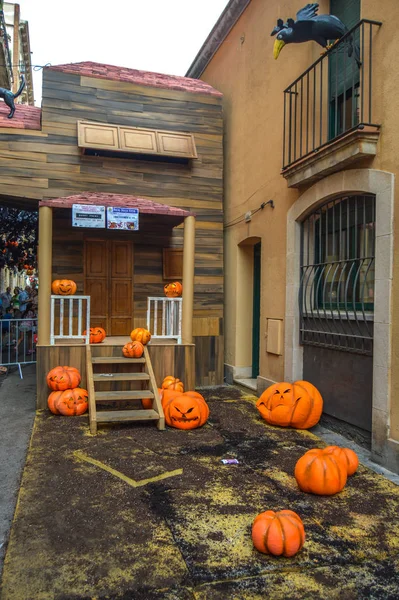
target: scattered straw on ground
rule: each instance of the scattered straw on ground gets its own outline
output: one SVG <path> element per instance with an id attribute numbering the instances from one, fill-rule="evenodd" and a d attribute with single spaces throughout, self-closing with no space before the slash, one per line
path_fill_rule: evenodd
<path id="1" fill-rule="evenodd" d="M 65 418 L 38 413 L 25 469 L 4 568 L 2 600 L 87 600 L 91 599 L 178 600 L 265 600 L 298 600 L 302 598 L 333 599 L 385 599 L 398 597 L 399 543 L 399 487 L 363 467 L 349 479 L 342 493 L 332 497 L 319 497 L 300 492 L 293 476 L 295 462 L 307 449 L 325 445 L 310 432 L 270 427 L 258 416 L 253 400 L 228 387 L 205 391 L 211 412 L 208 424 L 198 430 L 184 431 L 169 429 L 160 433 L 153 424 L 103 426 L 96 437 L 88 435 L 87 417 Z M 307 538 L 303 550 L 292 559 L 276 558 L 258 553 L 251 543 L 251 526 L 255 515 L 267 509 L 296 511 L 304 522 Z M 222 465 L 221 458 L 238 458 L 239 465 Z"/>

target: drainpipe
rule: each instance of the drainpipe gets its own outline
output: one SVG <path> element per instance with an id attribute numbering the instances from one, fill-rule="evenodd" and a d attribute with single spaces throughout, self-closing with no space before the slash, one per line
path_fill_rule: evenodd
<path id="1" fill-rule="evenodd" d="M 187 216 L 184 221 L 183 264 L 183 281 L 182 318 L 182 344 L 189 344 L 193 343 L 193 311 L 194 289 L 194 268 L 195 246 L 195 216 Z"/>
<path id="2" fill-rule="evenodd" d="M 50 344 L 50 317 L 51 295 L 52 265 L 52 208 L 45 206 L 39 206 L 39 226 L 38 263 L 39 286 L 38 291 L 38 344 L 42 346 Z"/>

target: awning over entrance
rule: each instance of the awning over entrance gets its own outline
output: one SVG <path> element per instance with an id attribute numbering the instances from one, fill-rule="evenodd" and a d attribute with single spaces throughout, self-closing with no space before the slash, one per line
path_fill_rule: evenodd
<path id="1" fill-rule="evenodd" d="M 182 223 L 187 216 L 195 216 L 195 213 L 182 209 L 155 202 L 151 200 L 129 195 L 108 193 L 92 192 L 94 193 L 84 193 L 60 198 L 48 199 L 39 202 L 39 206 L 45 206 L 53 208 L 71 208 L 75 204 L 82 204 L 118 207 L 131 208 L 137 208 L 141 214 L 156 215 L 160 215 L 173 227 Z"/>

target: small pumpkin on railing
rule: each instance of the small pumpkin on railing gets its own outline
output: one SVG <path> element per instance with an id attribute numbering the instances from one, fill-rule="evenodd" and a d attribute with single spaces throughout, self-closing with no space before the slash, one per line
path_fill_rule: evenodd
<path id="1" fill-rule="evenodd" d="M 181 297 L 182 295 L 182 284 L 179 282 L 174 282 L 165 285 L 164 288 L 165 295 L 172 298 L 175 297 Z"/>
<path id="2" fill-rule="evenodd" d="M 55 280 L 52 282 L 51 289 L 53 294 L 65 296 L 69 295 L 73 295 L 77 292 L 77 287 L 76 283 L 72 280 L 66 279 L 61 280 Z"/>

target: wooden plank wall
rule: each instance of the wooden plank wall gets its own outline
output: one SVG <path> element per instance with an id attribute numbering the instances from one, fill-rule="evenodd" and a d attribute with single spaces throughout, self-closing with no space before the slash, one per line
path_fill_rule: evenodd
<path id="1" fill-rule="evenodd" d="M 213 355 L 215 347 L 218 353 L 222 345 L 220 325 L 223 315 L 223 192 L 222 105 L 221 98 L 208 95 L 163 89 L 77 75 L 43 69 L 42 132 L 0 129 L 0 190 L 4 197 L 19 198 L 34 207 L 39 199 L 61 197 L 86 191 L 137 195 L 162 203 L 194 211 L 196 216 L 194 335 L 201 338 L 201 356 Z M 199 158 L 187 164 L 83 155 L 77 144 L 77 119 L 132 126 L 191 132 L 194 136 Z M 160 221 L 149 224 L 145 235 L 138 235 L 135 244 L 135 277 L 134 286 L 135 318 L 140 325 L 145 317 L 147 295 L 163 295 L 162 247 L 183 247 L 183 229 L 181 225 L 170 232 Z M 89 234 L 97 235 L 95 230 L 78 231 L 66 226 L 71 212 L 56 210 L 54 214 L 53 278 L 68 277 L 77 280 L 79 293 L 83 291 L 83 236 Z M 223 357 L 218 357 L 215 371 L 207 371 L 207 360 L 197 367 L 197 386 L 209 381 L 223 383 Z M 140 216 L 144 232 L 145 218 Z"/>

